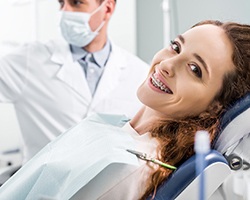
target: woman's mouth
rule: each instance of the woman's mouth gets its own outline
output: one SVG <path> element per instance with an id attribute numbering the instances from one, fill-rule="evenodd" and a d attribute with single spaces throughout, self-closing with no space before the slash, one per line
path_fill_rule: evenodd
<path id="1" fill-rule="evenodd" d="M 153 74 L 151 77 L 151 82 L 153 86 L 159 89 L 164 92 L 169 94 L 173 94 L 173 93 L 162 81 L 158 78 L 157 78 L 156 74 Z"/>

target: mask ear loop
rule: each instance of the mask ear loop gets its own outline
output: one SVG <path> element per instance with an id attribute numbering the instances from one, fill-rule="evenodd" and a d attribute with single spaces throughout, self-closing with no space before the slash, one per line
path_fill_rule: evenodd
<path id="1" fill-rule="evenodd" d="M 100 25 L 100 26 L 93 32 L 98 33 L 104 25 L 106 21 L 103 21 Z"/>
<path id="2" fill-rule="evenodd" d="M 101 4 L 96 10 L 91 13 L 90 13 L 89 17 L 90 15 L 89 19 L 90 21 L 91 16 L 98 12 L 104 5 L 104 3 L 108 0 L 104 0 Z M 92 32 L 97 33 L 102 29 L 102 28 L 106 22 L 107 21 L 103 21 L 98 28 L 94 31 Z"/>
<path id="3" fill-rule="evenodd" d="M 105 2 L 107 1 L 105 0 L 104 0 L 98 8 L 91 13 L 90 12 L 90 16 L 94 15 L 96 13 L 103 7 Z"/>

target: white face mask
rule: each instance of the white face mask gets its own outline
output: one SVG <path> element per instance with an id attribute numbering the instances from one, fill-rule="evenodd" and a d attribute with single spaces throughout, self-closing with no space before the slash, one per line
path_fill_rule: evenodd
<path id="1" fill-rule="evenodd" d="M 104 4 L 104 1 L 94 12 L 90 13 L 80 12 L 76 12 L 62 11 L 61 19 L 60 24 L 61 31 L 64 38 L 67 42 L 75 46 L 82 47 L 86 46 L 87 45 L 92 42 L 94 38 L 98 35 L 99 30 L 102 28 L 105 23 L 105 21 L 102 22 L 98 28 L 94 31 L 92 31 L 89 25 L 89 21 L 91 16 L 100 10 Z"/>

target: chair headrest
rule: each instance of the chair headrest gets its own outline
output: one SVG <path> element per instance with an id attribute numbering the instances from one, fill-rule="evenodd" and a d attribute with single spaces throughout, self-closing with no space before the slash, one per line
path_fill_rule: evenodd
<path id="1" fill-rule="evenodd" d="M 214 148 L 220 152 L 224 154 L 230 146 L 231 146 L 240 141 L 240 139 L 250 133 L 250 122 L 249 124 L 250 118 L 250 93 L 248 93 L 242 98 L 238 100 L 226 111 L 221 120 L 221 124 L 220 128 L 221 132 L 219 133 L 218 137 L 215 142 Z"/>

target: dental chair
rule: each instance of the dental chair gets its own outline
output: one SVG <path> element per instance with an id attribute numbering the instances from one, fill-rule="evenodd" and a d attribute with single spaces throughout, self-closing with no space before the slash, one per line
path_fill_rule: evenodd
<path id="1" fill-rule="evenodd" d="M 233 107 L 224 115 L 221 125 L 221 133 L 214 144 L 214 148 L 223 154 L 227 160 L 232 171 L 231 175 L 225 180 L 219 190 L 220 196 L 227 200 L 250 200 L 250 152 L 249 150 L 250 142 L 250 94 L 249 92 L 245 97 L 237 101 Z M 210 199 L 212 200 L 217 200 L 218 198 Z"/>
<path id="2" fill-rule="evenodd" d="M 204 170 L 206 183 L 205 193 L 206 191 L 206 199 L 210 199 L 210 198 L 230 176 L 232 171 L 243 168 L 243 169 L 248 170 L 248 164 L 250 156 L 239 147 L 244 146 L 248 142 L 250 142 L 250 123 L 248 122 L 250 119 L 250 93 L 243 98 L 237 101 L 224 115 L 221 120 L 220 132 L 214 144 L 212 144 L 213 149 L 205 156 L 206 166 Z M 172 174 L 158 189 L 154 198 L 154 200 L 198 200 L 199 194 L 199 175 L 197 176 L 195 172 L 195 155 L 194 155 L 186 161 L 175 171 Z M 237 155 L 240 159 L 238 160 L 234 158 L 230 159 L 232 154 Z M 148 200 L 152 198 L 149 196 Z"/>
<path id="3" fill-rule="evenodd" d="M 219 198 L 212 198 L 213 194 L 231 177 L 233 171 L 242 169 L 250 172 L 250 151 L 247 149 L 250 144 L 250 93 L 234 103 L 227 112 L 223 116 L 221 120 L 220 132 L 212 145 L 213 150 L 208 153 L 205 158 L 206 162 L 206 166 L 204 170 L 205 178 L 206 181 L 205 194 L 206 199 L 214 199 L 218 200 Z M 199 175 L 197 176 L 195 172 L 195 155 L 194 155 L 183 163 L 158 189 L 153 200 L 188 200 L 186 199 L 198 200 L 199 196 Z M 250 188 L 250 182 L 245 188 Z M 225 200 L 230 200 L 234 198 L 230 197 Z M 153 197 L 151 196 L 146 200 L 149 200 Z M 231 181 L 229 184 L 233 184 Z M 238 186 L 242 188 L 242 185 Z"/>

